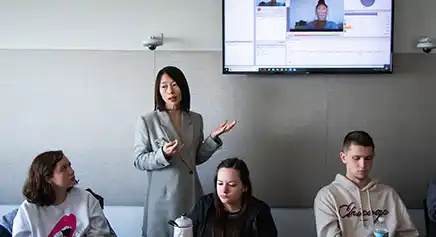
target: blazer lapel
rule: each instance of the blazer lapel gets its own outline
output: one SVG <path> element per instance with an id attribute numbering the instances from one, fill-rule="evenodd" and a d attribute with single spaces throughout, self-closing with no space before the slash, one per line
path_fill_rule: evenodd
<path id="1" fill-rule="evenodd" d="M 181 131 L 182 141 L 185 147 L 189 147 L 192 143 L 193 139 L 194 128 L 191 116 L 191 114 L 187 112 L 182 112 L 181 121 Z"/>
<path id="2" fill-rule="evenodd" d="M 182 112 L 181 115 L 181 120 L 180 137 L 176 130 L 170 118 L 168 113 L 164 111 L 160 111 L 157 113 L 159 118 L 161 128 L 164 135 L 168 141 L 168 142 L 176 139 L 180 141 L 184 144 L 185 147 L 189 147 L 192 143 L 193 140 L 194 128 L 191 116 L 188 112 Z"/>
<path id="3" fill-rule="evenodd" d="M 159 120 L 162 131 L 163 134 L 168 141 L 167 142 L 177 139 L 180 140 L 180 139 L 173 125 L 168 113 L 164 111 L 158 111 L 157 115 L 158 115 Z"/>

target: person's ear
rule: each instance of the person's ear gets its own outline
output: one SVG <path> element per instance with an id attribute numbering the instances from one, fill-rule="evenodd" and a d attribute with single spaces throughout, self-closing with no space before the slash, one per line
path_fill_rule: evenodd
<path id="1" fill-rule="evenodd" d="M 346 156 L 345 152 L 340 152 L 340 158 L 342 162 L 342 163 L 346 164 Z"/>

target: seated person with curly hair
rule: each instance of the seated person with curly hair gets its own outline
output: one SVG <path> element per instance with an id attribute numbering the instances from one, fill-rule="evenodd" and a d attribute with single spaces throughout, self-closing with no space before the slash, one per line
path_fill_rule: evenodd
<path id="1" fill-rule="evenodd" d="M 64 155 L 62 151 L 49 151 L 38 155 L 33 161 L 30 167 L 23 189 L 23 193 L 26 199 L 19 208 L 13 224 L 12 233 L 12 237 L 26 237 L 35 236 L 60 237 L 65 236 L 70 237 L 75 236 L 113 236 L 109 225 L 97 199 L 89 191 L 75 187 L 76 182 L 74 171 L 68 158 Z"/>

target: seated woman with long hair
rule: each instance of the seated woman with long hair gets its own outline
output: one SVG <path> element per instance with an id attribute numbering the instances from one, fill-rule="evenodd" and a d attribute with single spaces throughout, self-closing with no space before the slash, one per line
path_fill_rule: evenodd
<path id="1" fill-rule="evenodd" d="M 109 225 L 105 217 L 98 201 L 92 194 L 85 190 L 75 187 L 77 182 L 70 162 L 62 151 L 49 151 L 38 155 L 33 161 L 30 167 L 23 189 L 23 194 L 26 200 L 21 205 L 14 220 L 12 231 L 12 237 L 28 237 L 32 236 L 49 237 L 63 237 L 102 236 L 112 236 Z"/>
<path id="2" fill-rule="evenodd" d="M 215 192 L 202 197 L 188 216 L 193 220 L 193 227 L 194 237 L 277 237 L 278 235 L 275 223 L 271 214 L 269 206 L 264 202 L 252 196 L 252 188 L 249 175 L 249 171 L 245 162 L 237 158 L 231 158 L 223 161 L 218 165 L 215 178 Z"/>

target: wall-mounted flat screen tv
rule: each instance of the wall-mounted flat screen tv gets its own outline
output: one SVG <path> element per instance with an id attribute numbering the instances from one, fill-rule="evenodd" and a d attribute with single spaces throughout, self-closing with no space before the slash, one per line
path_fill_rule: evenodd
<path id="1" fill-rule="evenodd" d="M 393 33 L 393 0 L 223 0 L 223 74 L 240 73 L 244 74 L 283 73 L 392 73 Z"/>

